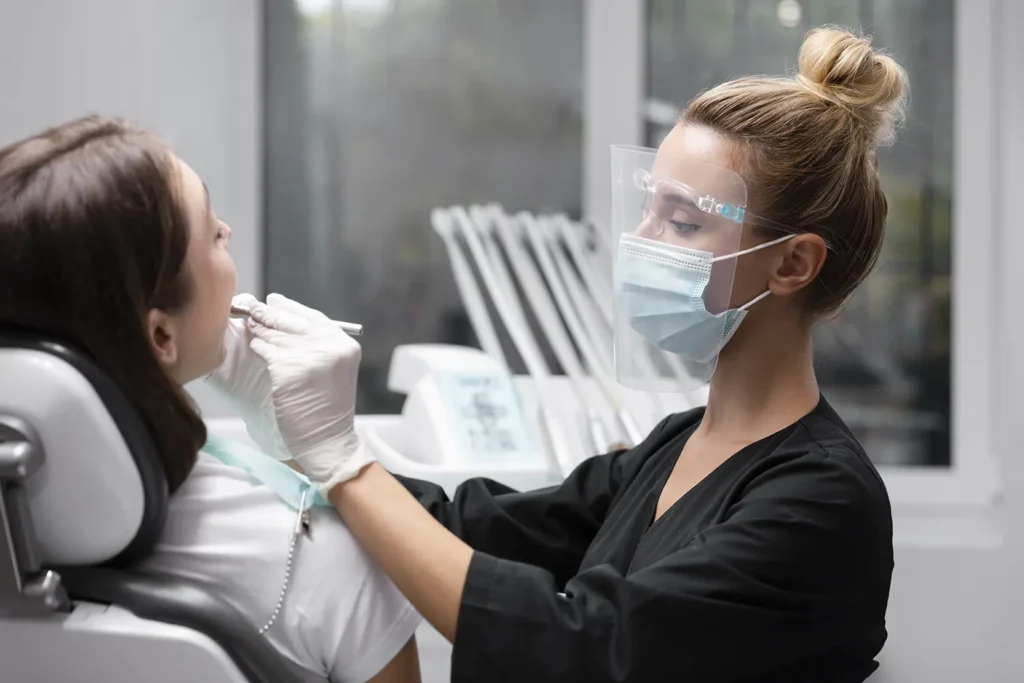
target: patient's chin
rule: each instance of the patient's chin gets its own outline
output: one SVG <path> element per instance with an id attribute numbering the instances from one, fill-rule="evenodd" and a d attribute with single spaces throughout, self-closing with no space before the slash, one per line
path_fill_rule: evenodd
<path id="1" fill-rule="evenodd" d="M 197 380 L 205 379 L 220 367 L 226 359 L 227 355 L 226 345 L 222 344 L 217 347 L 215 352 L 205 356 L 206 360 L 200 364 L 195 362 L 195 358 L 188 368 L 179 367 L 172 370 L 171 373 L 175 380 L 183 386 Z"/>
<path id="2" fill-rule="evenodd" d="M 227 349 L 226 344 L 221 343 L 218 347 L 216 352 L 210 362 L 207 370 L 203 374 L 204 376 L 217 370 L 225 361 L 227 357 Z"/>

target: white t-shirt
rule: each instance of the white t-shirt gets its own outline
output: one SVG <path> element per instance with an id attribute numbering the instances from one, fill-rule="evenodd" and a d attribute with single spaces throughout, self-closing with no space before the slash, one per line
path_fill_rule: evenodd
<path id="1" fill-rule="evenodd" d="M 280 615 L 265 636 L 278 652 L 302 670 L 310 681 L 329 679 L 335 683 L 363 683 L 378 673 L 413 636 L 422 618 L 364 552 L 332 507 L 314 507 L 311 511 L 310 535 L 298 538 L 288 590 Z M 239 469 L 228 466 L 202 452 L 193 471 L 171 499 L 166 527 L 153 555 L 142 565 L 149 570 L 202 581 L 247 616 L 256 629 L 264 626 L 271 617 L 284 583 L 287 555 L 297 512 L 282 502 L 275 493 Z"/>

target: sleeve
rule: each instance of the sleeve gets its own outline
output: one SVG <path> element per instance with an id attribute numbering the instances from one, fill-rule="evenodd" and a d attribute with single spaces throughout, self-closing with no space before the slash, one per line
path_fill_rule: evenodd
<path id="1" fill-rule="evenodd" d="M 884 601 L 892 568 L 890 536 L 888 570 L 874 558 L 883 557 L 876 507 L 867 488 L 844 467 L 819 456 L 797 458 L 753 483 L 724 522 L 706 530 L 660 561 L 625 578 L 608 565 L 595 566 L 572 579 L 561 596 L 552 575 L 541 569 L 479 553 L 473 556 L 460 611 L 452 663 L 452 682 L 476 680 L 550 682 L 575 680 L 597 683 L 627 680 L 681 680 L 708 682 L 746 680 L 843 645 L 850 633 L 877 635 L 884 642 Z"/>
<path id="2" fill-rule="evenodd" d="M 413 479 L 396 477 L 439 522 L 475 550 L 497 557 L 533 565 L 551 572 L 562 586 L 575 572 L 602 523 L 614 498 L 663 440 L 670 417 L 655 427 L 644 442 L 628 451 L 618 451 L 588 459 L 582 463 L 558 486 L 527 492 L 519 492 L 489 479 L 471 479 L 459 486 L 451 501 L 440 486 Z"/>
<path id="3" fill-rule="evenodd" d="M 335 683 L 364 683 L 380 672 L 401 650 L 414 635 L 423 619 L 395 587 L 384 573 L 374 566 L 372 571 L 367 572 L 361 585 L 352 589 L 357 591 L 341 635 L 327 664 L 330 682 Z"/>

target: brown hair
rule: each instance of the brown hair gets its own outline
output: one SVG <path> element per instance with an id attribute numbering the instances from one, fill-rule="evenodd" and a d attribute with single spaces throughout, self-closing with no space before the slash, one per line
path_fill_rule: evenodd
<path id="1" fill-rule="evenodd" d="M 895 60 L 873 49 L 870 40 L 840 28 L 825 27 L 812 30 L 806 35 L 798 57 L 799 72 L 795 78 L 749 77 L 722 84 L 697 96 L 682 113 L 680 122 L 707 127 L 740 144 L 747 166 L 743 171 L 752 188 L 753 212 L 792 229 L 821 235 L 831 250 L 815 282 L 806 290 L 805 309 L 811 318 L 836 311 L 872 271 L 882 247 L 887 205 L 878 174 L 876 148 L 893 143 L 897 126 L 902 122 L 908 89 L 907 74 Z"/>
<path id="2" fill-rule="evenodd" d="M 148 310 L 156 308 L 173 314 L 191 302 L 192 288 L 185 264 L 190 232 L 178 192 L 179 177 L 171 151 L 153 136 L 119 120 L 87 116 L 0 149 L 0 325 L 55 336 L 85 352 L 120 387 L 139 410 L 160 455 L 171 493 L 186 479 L 206 438 L 206 427 L 182 388 L 169 377 L 154 355 L 145 323 Z"/>

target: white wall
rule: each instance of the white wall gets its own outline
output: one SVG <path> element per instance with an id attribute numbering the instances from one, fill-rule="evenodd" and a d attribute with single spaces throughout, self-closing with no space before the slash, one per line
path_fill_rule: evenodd
<path id="1" fill-rule="evenodd" d="M 260 48 L 259 0 L 0 0 L 0 145 L 87 113 L 124 116 L 162 135 L 207 183 L 217 211 L 234 229 L 231 250 L 238 268 L 240 290 L 259 293 L 261 276 L 261 225 Z M 199 390 L 203 411 L 212 415 L 225 414 L 223 407 Z"/>
<path id="2" fill-rule="evenodd" d="M 585 37 L 584 44 L 584 142 L 582 165 L 584 215 L 607 222 L 612 211 L 609 189 L 611 185 L 610 144 L 639 144 L 643 137 L 643 106 L 645 91 L 643 79 L 637 75 L 643 74 L 645 61 L 642 47 L 638 44 L 623 49 L 621 36 L 641 36 L 644 29 L 642 3 L 637 0 L 584 0 Z M 600 224 L 599 229 L 610 231 L 613 226 Z M 615 106 L 611 105 L 608 98 L 614 98 Z"/>
<path id="3" fill-rule="evenodd" d="M 1019 293 L 1024 292 L 1024 234 L 1021 229 L 1019 199 L 1024 180 L 1024 78 L 1024 46 L 1018 36 L 1024 25 L 1024 4 L 1015 0 L 1000 0 L 992 39 L 996 47 L 998 105 L 992 116 L 997 144 L 996 186 L 990 196 L 998 202 L 998 238 L 990 259 L 997 283 L 996 328 L 992 331 L 997 357 L 994 422 L 997 453 L 1000 457 L 1002 497 L 994 514 L 1003 542 L 991 550 L 915 550 L 898 547 L 888 618 L 890 639 L 882 655 L 883 667 L 873 681 L 900 683 L 909 681 L 1003 683 L 1024 681 L 1024 628 L 1020 627 L 1024 604 L 1024 525 L 1024 430 L 1022 426 L 1024 375 L 1024 304 Z"/>
<path id="4" fill-rule="evenodd" d="M 993 37 L 997 56 L 999 104 L 993 115 L 997 144 L 996 187 L 990 196 L 998 201 L 998 240 L 991 257 L 997 284 L 997 328 L 992 330 L 997 356 L 995 434 L 1001 469 L 1002 497 L 995 514 L 1002 537 L 1001 546 L 988 550 L 898 550 L 888 617 L 891 638 L 883 654 L 883 667 L 876 680 L 895 683 L 904 681 L 1006 683 L 1024 681 L 1024 628 L 1020 627 L 1024 604 L 1024 525 L 1024 430 L 1022 426 L 1024 375 L 1024 304 L 1019 293 L 1024 292 L 1024 238 L 1019 217 L 1020 188 L 1024 185 L 1024 86 L 1024 46 L 1018 36 L 1024 25 L 1024 4 L 1014 0 L 997 2 L 997 19 Z"/>

